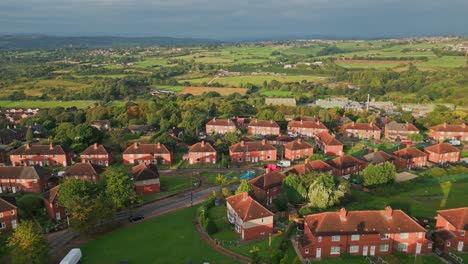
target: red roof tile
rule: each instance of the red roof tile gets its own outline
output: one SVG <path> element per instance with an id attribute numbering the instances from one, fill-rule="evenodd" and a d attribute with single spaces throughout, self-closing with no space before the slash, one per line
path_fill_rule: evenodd
<path id="1" fill-rule="evenodd" d="M 312 171 L 321 172 L 329 172 L 333 170 L 333 168 L 327 163 L 321 160 L 313 160 L 315 161 L 306 160 L 304 163 L 298 164 L 291 167 L 287 170 L 289 172 L 295 174 L 301 175 L 306 174 Z"/>
<path id="2" fill-rule="evenodd" d="M 307 142 L 301 139 L 298 139 L 291 142 L 284 144 L 284 148 L 292 150 L 309 149 L 313 148 L 313 146 Z"/>
<path id="3" fill-rule="evenodd" d="M 427 154 L 420 150 L 415 147 L 408 147 L 394 152 L 393 154 L 401 158 L 406 159 L 412 159 L 414 158 L 427 156 Z"/>
<path id="4" fill-rule="evenodd" d="M 243 152 L 250 151 L 248 152 L 255 151 L 261 151 L 276 150 L 275 147 L 267 143 L 266 143 L 264 139 L 262 142 L 245 142 L 243 141 L 235 144 L 229 147 L 230 152 Z"/>
<path id="5" fill-rule="evenodd" d="M 302 121 L 291 121 L 288 123 L 288 127 L 293 127 L 310 128 L 327 129 L 327 128 L 322 122 L 318 121 L 304 121 L 300 120 Z"/>
<path id="6" fill-rule="evenodd" d="M 431 127 L 430 130 L 438 131 L 443 132 L 463 132 L 468 133 L 468 124 L 467 126 L 464 122 L 462 125 L 456 125 L 448 124 L 444 123 L 436 126 Z"/>
<path id="7" fill-rule="evenodd" d="M 262 218 L 275 215 L 259 203 L 249 196 L 248 193 L 244 192 L 236 195 L 231 196 L 226 199 L 227 202 L 244 222 L 255 219 Z"/>
<path id="8" fill-rule="evenodd" d="M 66 154 L 62 147 L 59 145 L 52 145 L 54 144 L 46 145 L 37 145 L 25 144 L 16 149 L 13 150 L 8 154 L 13 155 L 38 155 L 36 154 L 43 155 L 64 155 Z"/>
<path id="9" fill-rule="evenodd" d="M 387 161 L 390 161 L 395 160 L 395 157 L 383 151 L 374 151 L 374 152 L 367 154 L 363 156 L 363 159 L 373 164 L 378 164 L 383 163 Z"/>
<path id="10" fill-rule="evenodd" d="M 235 125 L 232 120 L 228 119 L 218 119 L 214 118 L 208 122 L 207 125 L 220 126 L 234 126 L 235 128 Z"/>
<path id="11" fill-rule="evenodd" d="M 0 199 L 0 212 L 4 212 L 16 209 L 17 207 L 5 200 L 1 198 Z"/>
<path id="12" fill-rule="evenodd" d="M 279 126 L 275 121 L 271 120 L 258 120 L 256 119 L 252 121 L 248 124 L 248 127 L 252 126 L 265 127 L 270 127 L 279 128 Z"/>
<path id="13" fill-rule="evenodd" d="M 65 173 L 65 175 L 70 176 L 86 176 L 99 175 L 104 172 L 105 168 L 105 167 L 96 164 L 86 163 L 77 163 L 69 167 Z"/>
<path id="14" fill-rule="evenodd" d="M 80 155 L 108 155 L 110 152 L 101 144 L 99 144 L 95 143 L 84 150 Z"/>
<path id="15" fill-rule="evenodd" d="M 126 149 L 123 153 L 124 154 L 170 154 L 170 152 L 166 147 L 165 145 L 160 143 L 154 144 L 146 144 L 134 143 Z"/>
<path id="16" fill-rule="evenodd" d="M 394 121 L 391 122 L 385 125 L 385 129 L 391 131 L 412 131 L 419 132 L 419 128 L 418 130 L 413 124 L 408 122 L 406 123 L 398 123 Z"/>
<path id="17" fill-rule="evenodd" d="M 333 167 L 337 169 L 344 169 L 356 166 L 358 165 L 367 164 L 367 162 L 363 161 L 352 156 L 347 155 L 343 155 L 328 161 L 328 164 Z"/>
<path id="18" fill-rule="evenodd" d="M 197 143 L 193 145 L 189 148 L 189 152 L 198 152 L 202 153 L 211 152 L 216 152 L 216 151 L 213 146 L 209 143 L 205 143 L 204 141 Z"/>
<path id="19" fill-rule="evenodd" d="M 433 145 L 425 148 L 425 151 L 428 152 L 433 152 L 439 154 L 451 153 L 456 152 L 461 152 L 461 150 L 447 143 L 438 143 L 440 144 Z"/>
<path id="20" fill-rule="evenodd" d="M 133 174 L 135 182 L 136 181 L 141 181 L 146 180 L 157 179 L 159 178 L 159 174 L 157 168 L 154 164 L 148 164 L 142 163 L 133 167 L 132 168 L 131 173 Z"/>
<path id="21" fill-rule="evenodd" d="M 332 135 L 327 132 L 321 132 L 316 135 L 317 139 L 324 143 L 325 145 L 332 146 L 343 145 L 342 143 L 335 138 L 336 137 Z"/>
<path id="22" fill-rule="evenodd" d="M 351 123 L 345 124 L 343 127 L 344 130 L 348 129 L 365 130 L 375 130 L 379 131 L 381 129 L 378 127 L 373 123 L 357 123 L 353 122 Z"/>
<path id="23" fill-rule="evenodd" d="M 444 218 L 451 224 L 457 228 L 457 230 L 468 230 L 468 207 L 461 207 L 463 208 L 458 208 L 445 210 L 441 210 L 437 211 L 438 214 Z"/>
<path id="24" fill-rule="evenodd" d="M 250 183 L 258 188 L 265 190 L 273 187 L 282 185 L 282 183 L 285 177 L 283 173 L 276 171 L 271 171 L 264 174 L 250 180 Z"/>

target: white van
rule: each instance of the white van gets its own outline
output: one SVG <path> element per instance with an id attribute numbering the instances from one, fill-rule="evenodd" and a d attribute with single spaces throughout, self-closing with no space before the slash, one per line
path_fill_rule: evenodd
<path id="1" fill-rule="evenodd" d="M 75 264 L 80 263 L 80 262 L 82 255 L 81 250 L 78 248 L 72 248 L 69 253 L 61 260 L 60 264 Z"/>

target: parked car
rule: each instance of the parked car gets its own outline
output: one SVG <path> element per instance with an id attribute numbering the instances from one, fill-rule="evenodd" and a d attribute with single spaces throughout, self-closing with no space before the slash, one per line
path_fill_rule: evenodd
<path id="1" fill-rule="evenodd" d="M 449 144 L 455 146 L 460 146 L 461 144 L 460 140 L 456 140 L 455 139 L 448 141 Z"/>
<path id="2" fill-rule="evenodd" d="M 291 161 L 287 160 L 282 160 L 278 162 L 277 165 L 278 167 L 283 168 L 290 167 L 291 165 Z"/>
<path id="3" fill-rule="evenodd" d="M 78 248 L 74 248 L 69 251 L 69 252 L 60 262 L 60 264 L 76 264 L 80 262 L 82 255 L 81 250 Z"/>
<path id="4" fill-rule="evenodd" d="M 144 219 L 144 216 L 142 215 L 132 215 L 128 217 L 128 220 L 131 222 L 136 222 Z"/>

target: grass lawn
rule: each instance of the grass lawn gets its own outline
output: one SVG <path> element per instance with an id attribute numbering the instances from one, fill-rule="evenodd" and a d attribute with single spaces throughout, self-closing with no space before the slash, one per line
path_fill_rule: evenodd
<path id="1" fill-rule="evenodd" d="M 143 200 L 144 202 L 149 201 L 155 200 L 163 197 L 167 197 L 168 196 L 180 192 L 178 191 L 165 191 L 167 192 L 162 192 L 149 195 L 145 196 L 143 196 Z"/>
<path id="2" fill-rule="evenodd" d="M 353 146 L 346 146 L 345 154 L 357 157 L 362 156 L 366 154 L 367 154 L 367 148 L 364 144 L 358 143 Z"/>
<path id="3" fill-rule="evenodd" d="M 414 256 L 396 256 L 391 255 L 387 256 L 382 256 L 382 259 L 389 264 L 435 264 L 444 263 L 438 257 L 434 256 L 418 256 L 415 261 Z M 327 258 L 320 261 L 320 263 L 331 264 L 339 264 L 343 263 L 356 264 L 369 264 L 365 257 L 359 256 L 345 256 L 347 257 L 331 258 Z"/>
<path id="4" fill-rule="evenodd" d="M 289 97 L 294 95 L 294 92 L 290 91 L 274 90 L 269 90 L 261 89 L 260 92 L 261 95 L 268 97 Z"/>
<path id="5" fill-rule="evenodd" d="M 163 86 L 157 85 L 154 85 L 150 86 L 150 87 L 157 90 L 167 90 L 175 92 L 179 92 L 183 90 L 186 87 L 184 86 Z"/>
<path id="6" fill-rule="evenodd" d="M 233 179 L 231 178 L 235 177 L 239 178 L 240 174 L 241 173 L 232 171 L 227 171 L 225 172 L 201 172 L 200 175 L 202 178 L 202 180 L 206 183 L 214 185 L 216 184 L 216 178 L 218 175 L 219 174 L 226 176 L 231 182 L 229 183 L 234 183 Z"/>
<path id="7" fill-rule="evenodd" d="M 222 255 L 213 250 L 205 243 L 200 239 L 193 223 L 196 207 L 181 210 L 175 213 L 163 216 L 137 224 L 133 224 L 105 235 L 99 237 L 85 244 L 81 248 L 83 255 L 83 264 L 94 263 L 119 263 L 119 261 L 127 261 L 130 263 L 191 263 L 201 263 L 205 262 L 216 263 L 237 263 L 236 261 Z"/>
<path id="8" fill-rule="evenodd" d="M 42 108 L 61 107 L 65 107 L 65 108 L 74 106 L 78 108 L 86 108 L 90 106 L 94 105 L 95 101 L 54 101 L 56 100 L 48 101 L 36 101 L 26 100 L 18 101 L 0 100 L 0 108 Z"/>
<path id="9" fill-rule="evenodd" d="M 163 175 L 165 176 L 160 176 L 161 191 L 164 192 L 178 191 L 188 189 L 190 188 L 191 181 L 190 176 L 186 175 L 179 176 L 179 175 L 175 176 L 173 175 L 169 176 Z"/>

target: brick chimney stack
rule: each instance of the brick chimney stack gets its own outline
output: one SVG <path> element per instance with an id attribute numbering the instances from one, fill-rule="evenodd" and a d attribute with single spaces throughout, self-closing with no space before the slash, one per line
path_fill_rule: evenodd
<path id="1" fill-rule="evenodd" d="M 138 149 L 139 145 L 139 143 L 137 142 L 134 143 L 134 148 L 137 149 Z"/>
<path id="2" fill-rule="evenodd" d="M 94 149 L 98 149 L 98 144 L 96 143 L 94 143 Z"/>
<path id="3" fill-rule="evenodd" d="M 157 144 L 157 148 L 160 149 L 161 147 L 161 143 L 159 141 Z"/>
<path id="4" fill-rule="evenodd" d="M 52 150 L 54 148 L 52 143 L 50 143 L 49 146 L 50 150 Z"/>
<path id="5" fill-rule="evenodd" d="M 447 127 L 447 123 L 445 122 L 444 121 L 443 127 L 446 128 Z"/>
<path id="6" fill-rule="evenodd" d="M 241 146 L 245 146 L 245 142 L 242 140 L 240 143 Z"/>
<path id="7" fill-rule="evenodd" d="M 345 207 L 341 208 L 339 212 L 339 216 L 341 221 L 346 221 L 347 219 L 346 220 L 347 216 L 347 212 L 345 208 L 343 208 Z"/>
<path id="8" fill-rule="evenodd" d="M 391 206 L 386 206 L 385 211 L 386 217 L 388 218 L 392 218 L 393 212 L 393 208 L 392 210 Z"/>
<path id="9" fill-rule="evenodd" d="M 265 145 L 266 144 L 266 140 L 264 138 L 262 141 L 262 145 Z"/>
<path id="10" fill-rule="evenodd" d="M 201 141 L 201 146 L 204 147 L 205 145 L 205 141 Z"/>
<path id="11" fill-rule="evenodd" d="M 30 149 L 31 145 L 30 147 L 30 143 L 26 143 L 25 146 L 26 149 Z"/>

